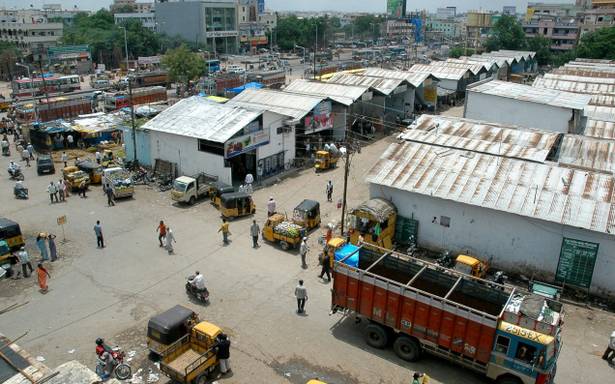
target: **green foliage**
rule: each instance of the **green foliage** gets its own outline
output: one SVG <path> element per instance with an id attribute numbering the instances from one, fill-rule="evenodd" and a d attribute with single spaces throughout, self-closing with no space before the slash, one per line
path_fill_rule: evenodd
<path id="1" fill-rule="evenodd" d="M 124 4 L 126 5 L 116 6 L 112 7 L 112 12 L 113 14 L 118 13 L 133 13 L 135 12 L 135 8 L 133 5 L 129 4 Z"/>
<path id="2" fill-rule="evenodd" d="M 615 60 L 615 27 L 610 27 L 597 30 L 597 31 L 583 35 L 576 49 L 576 53 L 577 57 Z"/>
<path id="3" fill-rule="evenodd" d="M 169 50 L 167 52 L 162 59 L 162 65 L 168 70 L 171 81 L 180 82 L 188 84 L 190 80 L 195 80 L 204 74 L 205 68 L 205 62 L 199 55 L 190 51 L 185 44 L 180 46 L 180 47 Z"/>
<path id="4" fill-rule="evenodd" d="M 21 60 L 22 56 L 21 52 L 14 44 L 4 41 L 0 41 L 0 77 L 4 80 L 12 80 L 12 79 L 18 71 L 16 67 L 15 63 Z"/>
<path id="5" fill-rule="evenodd" d="M 527 48 L 531 51 L 537 52 L 535 57 L 539 65 L 546 65 L 551 64 L 554 56 L 550 48 L 552 42 L 547 38 L 538 34 L 537 36 L 527 39 Z"/>
<path id="6" fill-rule="evenodd" d="M 496 22 L 491 31 L 491 34 L 487 40 L 486 45 L 487 50 L 490 51 L 502 49 L 517 50 L 521 50 L 526 49 L 527 44 L 525 34 L 521 25 L 515 17 L 507 15 L 502 15 L 500 19 Z"/>
<path id="7" fill-rule="evenodd" d="M 112 67 L 118 67 L 120 62 L 124 60 L 124 30 L 114 23 L 114 17 L 109 11 L 102 9 L 91 15 L 83 13 L 76 15 L 73 25 L 65 27 L 62 42 L 67 45 L 89 44 L 92 53 L 93 61 Z M 139 56 L 149 56 L 157 54 L 161 46 L 161 39 L 159 35 L 143 27 L 139 20 L 130 20 L 123 25 L 126 29 L 129 55 L 133 59 Z"/>
<path id="8" fill-rule="evenodd" d="M 465 51 L 463 47 L 454 47 L 450 49 L 449 53 L 449 57 L 456 58 L 458 58 L 464 55 L 465 53 Z"/>

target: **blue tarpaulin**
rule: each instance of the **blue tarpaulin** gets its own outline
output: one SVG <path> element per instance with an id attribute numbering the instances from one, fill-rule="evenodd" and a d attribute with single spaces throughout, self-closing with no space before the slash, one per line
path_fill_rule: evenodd
<path id="1" fill-rule="evenodd" d="M 335 252 L 335 261 L 339 261 L 346 258 L 343 263 L 352 267 L 358 268 L 359 262 L 359 247 L 351 244 L 346 244 Z M 350 255 L 351 257 L 345 258 Z"/>
<path id="2" fill-rule="evenodd" d="M 232 88 L 227 88 L 226 90 L 227 92 L 240 93 L 245 89 L 254 88 L 258 89 L 263 88 L 263 84 L 256 82 L 251 82 L 244 85 L 238 87 Z"/>

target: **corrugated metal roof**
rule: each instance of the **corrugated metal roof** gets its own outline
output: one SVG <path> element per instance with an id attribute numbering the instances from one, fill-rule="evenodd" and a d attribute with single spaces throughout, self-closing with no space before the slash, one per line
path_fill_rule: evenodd
<path id="1" fill-rule="evenodd" d="M 609 121 L 615 121 L 615 107 L 603 106 L 590 105 L 585 108 L 585 115 L 592 119 L 598 120 Z"/>
<path id="2" fill-rule="evenodd" d="M 214 102 L 202 97 L 195 96 L 179 101 L 144 124 L 141 128 L 172 134 L 197 138 L 221 143 L 225 142 L 251 122 L 260 116 L 262 112 Z"/>
<path id="3" fill-rule="evenodd" d="M 615 169 L 615 141 L 611 140 L 600 140 L 578 135 L 565 135 L 560 146 L 559 161 L 560 164 L 586 169 L 601 171 L 612 173 Z"/>
<path id="4" fill-rule="evenodd" d="M 592 94 L 592 99 L 591 97 L 590 105 L 612 106 L 615 106 L 615 95 L 601 94 Z"/>
<path id="5" fill-rule="evenodd" d="M 615 66 L 615 61 L 610 60 L 606 59 L 597 59 L 581 58 L 577 58 L 570 63 L 580 63 L 592 65 L 603 66 Z"/>
<path id="6" fill-rule="evenodd" d="M 388 95 L 405 82 L 405 80 L 397 79 L 387 79 L 378 77 L 364 76 L 352 74 L 337 74 L 329 79 L 329 82 L 341 84 L 360 86 L 367 86 L 385 95 Z"/>
<path id="7" fill-rule="evenodd" d="M 563 68 L 579 69 L 589 71 L 602 72 L 607 73 L 611 72 L 615 72 L 615 66 L 609 65 L 597 65 L 589 63 L 569 62 L 564 64 Z"/>
<path id="8" fill-rule="evenodd" d="M 267 89 L 246 89 L 227 102 L 226 105 L 233 105 L 262 110 L 266 110 L 296 119 L 301 119 L 311 111 L 322 101 L 326 99 L 325 97 L 315 96 L 301 95 L 294 93 L 284 92 Z"/>
<path id="9" fill-rule="evenodd" d="M 544 162 L 557 139 L 560 134 L 556 133 L 524 129 L 514 126 L 497 124 L 474 120 L 454 117 L 427 115 L 423 114 L 407 130 L 399 135 L 400 139 L 452 148 L 460 149 L 489 154 L 540 162 Z"/>
<path id="10" fill-rule="evenodd" d="M 497 63 L 493 60 L 476 60 L 465 57 L 463 58 L 460 57 L 459 59 L 452 58 L 448 58 L 445 62 L 453 63 L 471 65 L 476 66 L 474 65 L 479 65 L 486 71 L 490 71 L 498 67 Z"/>
<path id="11" fill-rule="evenodd" d="M 568 81 L 576 82 L 581 83 L 587 83 L 608 84 L 615 84 L 615 78 L 607 78 L 591 77 L 570 75 L 553 73 L 548 73 L 544 74 L 544 79 L 552 79 Z"/>
<path id="12" fill-rule="evenodd" d="M 410 192 L 542 220 L 604 233 L 610 233 L 615 230 L 615 211 L 614 196 L 615 180 L 612 175 L 591 172 L 549 164 L 544 164 L 452 149 L 445 150 L 436 146 L 407 142 L 391 144 L 367 176 L 368 182 Z"/>
<path id="13" fill-rule="evenodd" d="M 391 70 L 371 67 L 366 69 L 363 75 L 367 76 L 391 79 L 405 80 L 406 81 L 416 88 L 421 86 L 430 75 L 426 73 L 396 70 Z"/>
<path id="14" fill-rule="evenodd" d="M 565 66 L 554 69 L 551 73 L 555 74 L 564 75 L 584 77 L 603 78 L 615 78 L 615 67 L 611 70 L 607 71 L 597 70 L 593 67 L 569 66 Z"/>
<path id="15" fill-rule="evenodd" d="M 562 91 L 586 94 L 615 94 L 615 85 L 609 84 L 583 83 L 579 82 L 554 79 L 547 79 L 539 75 L 535 80 L 532 86 L 538 88 L 542 88 L 553 89 Z"/>
<path id="16" fill-rule="evenodd" d="M 329 98 L 344 105 L 349 106 L 359 99 L 367 92 L 369 92 L 369 87 L 365 86 L 356 86 L 325 82 L 312 81 L 301 79 L 296 79 L 283 89 L 284 91 L 294 93 L 311 95 Z"/>
<path id="17" fill-rule="evenodd" d="M 544 104 L 563 108 L 567 108 L 581 110 L 586 107 L 591 98 L 589 95 L 578 94 L 543 88 L 538 88 L 527 85 L 497 80 L 490 81 L 481 83 L 467 87 L 468 92 L 473 92 L 514 99 L 522 101 Z"/>
<path id="18" fill-rule="evenodd" d="M 534 58 L 536 54 L 536 52 L 532 51 L 509 50 L 499 50 L 494 52 L 496 53 L 504 55 L 510 54 L 513 55 L 519 55 L 525 59 L 526 60 Z"/>
<path id="19" fill-rule="evenodd" d="M 474 75 L 478 75 L 481 71 L 486 70 L 483 63 L 465 63 L 461 62 L 439 61 L 433 61 L 428 65 L 437 67 L 454 68 L 462 68 L 467 69 Z"/>
<path id="20" fill-rule="evenodd" d="M 470 70 L 466 68 L 446 67 L 440 66 L 435 66 L 423 64 L 415 64 L 410 68 L 410 72 L 431 74 L 432 75 L 439 79 L 443 79 L 459 81 L 468 73 L 470 73 Z"/>
<path id="21" fill-rule="evenodd" d="M 486 54 L 476 55 L 478 54 L 474 54 L 471 56 L 461 56 L 460 59 L 468 59 L 480 62 L 494 63 L 500 68 L 504 66 L 504 65 L 508 65 L 507 59 L 503 57 L 493 56 L 489 56 Z"/>
<path id="22" fill-rule="evenodd" d="M 615 122 L 611 121 L 596 120 L 594 119 L 587 119 L 586 127 L 583 133 L 586 136 L 598 138 L 605 139 L 615 140 Z"/>

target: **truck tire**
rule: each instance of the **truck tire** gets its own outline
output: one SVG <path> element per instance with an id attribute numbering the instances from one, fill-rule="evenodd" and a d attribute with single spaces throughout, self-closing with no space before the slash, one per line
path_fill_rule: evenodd
<path id="1" fill-rule="evenodd" d="M 496 384 L 522 384 L 522 381 L 518 378 L 514 376 L 510 375 L 507 375 L 509 374 L 498 377 L 496 381 Z"/>
<path id="2" fill-rule="evenodd" d="M 194 205 L 195 201 L 195 197 L 193 196 L 191 196 L 189 200 L 189 205 Z"/>
<path id="3" fill-rule="evenodd" d="M 386 330 L 381 326 L 377 324 L 373 323 L 368 325 L 365 331 L 365 335 L 366 343 L 370 346 L 376 348 L 381 349 L 385 348 L 388 343 L 388 335 Z"/>
<path id="4" fill-rule="evenodd" d="M 280 241 L 280 246 L 282 250 L 287 251 L 289 248 L 289 244 L 285 241 Z"/>
<path id="5" fill-rule="evenodd" d="M 421 356 L 422 350 L 419 342 L 414 338 L 401 335 L 395 340 L 393 344 L 393 348 L 396 355 L 400 358 L 406 361 L 413 362 L 418 360 Z"/>

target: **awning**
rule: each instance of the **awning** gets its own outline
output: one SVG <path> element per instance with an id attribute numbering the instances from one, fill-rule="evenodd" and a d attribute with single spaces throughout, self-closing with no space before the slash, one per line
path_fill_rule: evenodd
<path id="1" fill-rule="evenodd" d="M 254 88 L 259 89 L 263 88 L 263 84 L 256 82 L 251 82 L 238 87 L 232 88 L 227 88 L 226 90 L 227 92 L 240 93 L 246 89 Z"/>

